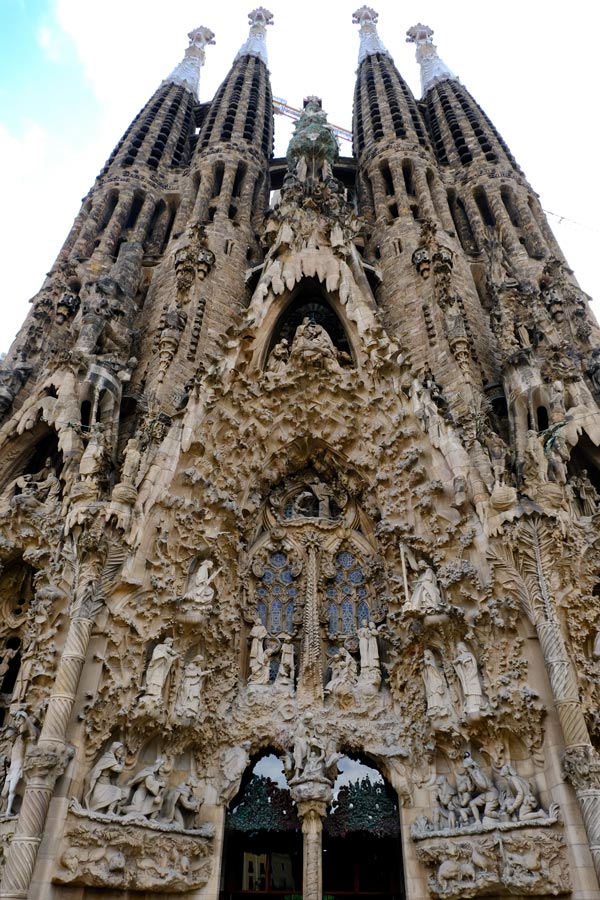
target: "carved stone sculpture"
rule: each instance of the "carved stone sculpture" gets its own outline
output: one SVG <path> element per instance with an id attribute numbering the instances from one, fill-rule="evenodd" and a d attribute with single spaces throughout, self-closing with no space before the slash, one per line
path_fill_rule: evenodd
<path id="1" fill-rule="evenodd" d="M 88 789 L 84 799 L 86 807 L 92 811 L 113 814 L 118 813 L 122 802 L 127 798 L 129 791 L 116 783 L 118 776 L 122 773 L 124 766 L 124 748 L 121 742 L 113 742 L 110 747 L 100 758 L 90 773 Z"/>
<path id="2" fill-rule="evenodd" d="M 172 666 L 178 657 L 173 647 L 173 638 L 167 637 L 163 643 L 158 643 L 154 649 L 146 670 L 144 692 L 140 700 L 140 707 L 155 707 L 160 706 L 164 696 Z"/>
<path id="3" fill-rule="evenodd" d="M 481 713 L 483 701 L 483 693 L 479 675 L 477 660 L 465 643 L 461 641 L 456 646 L 457 655 L 453 661 L 453 666 L 461 686 L 463 695 L 465 716 L 477 718 Z"/>

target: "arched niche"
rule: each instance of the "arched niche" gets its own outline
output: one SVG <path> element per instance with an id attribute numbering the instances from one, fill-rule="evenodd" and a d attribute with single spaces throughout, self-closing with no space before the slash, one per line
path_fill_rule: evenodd
<path id="1" fill-rule="evenodd" d="M 55 473 L 59 476 L 62 469 L 63 460 L 58 444 L 58 437 L 55 430 L 43 422 L 37 422 L 33 427 L 22 434 L 14 437 L 3 449 L 3 455 L 5 466 L 0 484 L 0 491 L 20 476 L 29 475 L 35 475 L 43 470 L 48 459 Z"/>
<path id="2" fill-rule="evenodd" d="M 333 787 L 333 801 L 323 824 L 323 894 L 327 895 L 385 900 L 397 900 L 404 895 L 404 881 L 400 835 L 399 798 L 374 764 L 366 758 L 353 755 L 342 757 L 338 763 L 338 775 Z"/>
<path id="3" fill-rule="evenodd" d="M 220 897 L 224 900 L 235 898 L 247 900 L 278 900 L 287 894 L 302 894 L 302 839 L 301 824 L 284 774 L 282 762 L 272 749 L 266 749 L 252 761 L 245 774 L 238 793 L 231 802 L 226 816 L 221 887 Z"/>
<path id="4" fill-rule="evenodd" d="M 291 349 L 297 331 L 306 319 L 324 329 L 338 354 L 338 361 L 341 365 L 350 367 L 356 365 L 356 353 L 345 320 L 343 309 L 335 294 L 329 294 L 316 278 L 305 278 L 297 285 L 281 308 L 280 304 L 274 304 L 263 325 L 263 330 L 268 337 L 261 346 L 259 357 L 260 368 L 264 369 L 275 346 L 285 339 Z M 279 307 L 279 311 L 275 312 L 274 306 Z"/>

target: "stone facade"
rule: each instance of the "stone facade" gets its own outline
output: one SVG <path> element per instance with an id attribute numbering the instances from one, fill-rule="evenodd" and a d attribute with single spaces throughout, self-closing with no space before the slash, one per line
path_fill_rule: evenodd
<path id="1" fill-rule="evenodd" d="M 273 110 L 264 37 L 273 17 L 262 7 L 250 13 L 250 34 L 211 103 L 198 104 L 196 86 L 212 31 L 195 29 L 184 58 L 141 111 L 101 171 L 0 372 L 0 686 L 2 898 L 107 899 L 164 894 L 202 900 L 284 896 L 315 900 L 334 895 L 323 851 L 330 823 L 345 797 L 338 775 L 349 758 L 377 769 L 379 782 L 359 830 L 369 848 L 396 835 L 397 848 L 366 863 L 376 868 L 393 855 L 398 877 L 376 891 L 356 882 L 346 895 L 414 900 L 429 898 L 554 896 L 597 897 L 600 868 L 600 560 L 599 525 L 600 446 L 598 326 L 547 225 L 537 198 L 491 121 L 439 57 L 426 25 L 409 29 L 423 73 L 423 99 L 416 101 L 378 35 L 375 11 L 364 6 L 354 14 L 361 38 L 353 117 L 354 157 L 344 159 L 317 97 L 307 98 L 285 160 L 272 160 Z M 267 753 L 280 768 L 289 825 L 301 848 L 301 883 L 291 886 L 285 853 L 244 852 L 244 880 L 233 873 L 231 824 L 248 795 L 250 772 Z M 259 831 L 259 806 L 245 810 Z"/>

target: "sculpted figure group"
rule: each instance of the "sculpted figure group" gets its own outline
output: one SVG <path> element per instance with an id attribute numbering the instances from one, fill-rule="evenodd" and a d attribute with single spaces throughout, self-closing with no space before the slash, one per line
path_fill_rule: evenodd
<path id="1" fill-rule="evenodd" d="M 169 759 L 159 755 L 154 762 L 141 768 L 123 784 L 118 781 L 124 769 L 125 748 L 121 742 L 114 742 L 100 757 L 90 773 L 87 791 L 84 796 L 84 806 L 89 812 L 122 818 L 152 821 L 162 824 L 190 828 L 194 827 L 202 801 L 194 796 L 194 786 L 187 782 L 172 786 L 168 783 L 173 766 Z"/>
<path id="2" fill-rule="evenodd" d="M 506 764 L 497 772 L 504 782 L 499 785 L 483 767 L 467 752 L 464 756 L 462 766 L 455 774 L 455 784 L 451 783 L 446 774 L 440 774 L 429 784 L 434 792 L 432 818 L 421 817 L 413 827 L 414 837 L 421 837 L 433 832 L 468 828 L 472 831 L 485 830 L 503 823 L 523 824 L 555 821 L 558 809 L 554 803 L 547 812 L 541 808 L 528 780 L 518 774 L 512 764 Z"/>

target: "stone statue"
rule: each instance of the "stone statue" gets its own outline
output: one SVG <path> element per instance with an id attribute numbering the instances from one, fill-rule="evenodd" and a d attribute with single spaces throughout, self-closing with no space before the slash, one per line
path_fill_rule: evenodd
<path id="1" fill-rule="evenodd" d="M 140 701 L 140 706 L 160 706 L 163 699 L 171 668 L 178 656 L 173 647 L 173 641 L 172 637 L 166 637 L 163 643 L 159 643 L 154 649 L 146 671 L 144 693 Z"/>
<path id="2" fill-rule="evenodd" d="M 133 485 L 138 474 L 141 462 L 140 441 L 134 437 L 128 441 L 125 449 L 123 463 L 121 470 L 120 477 L 122 484 Z"/>
<path id="3" fill-rule="evenodd" d="M 290 688 L 293 693 L 295 671 L 294 658 L 294 646 L 290 639 L 284 639 L 282 646 L 279 665 L 275 681 L 275 685 L 279 687 Z"/>
<path id="4" fill-rule="evenodd" d="M 200 809 L 203 801 L 195 797 L 193 786 L 186 782 L 165 790 L 161 809 L 158 817 L 159 821 L 169 824 L 173 824 L 186 828 L 186 819 L 191 821 L 188 827 L 193 827 L 193 821 Z"/>
<path id="5" fill-rule="evenodd" d="M 427 705 L 427 715 L 433 719 L 446 717 L 452 709 L 445 675 L 438 665 L 433 650 L 425 649 L 423 656 L 423 664 L 422 675 L 425 685 Z"/>
<path id="6" fill-rule="evenodd" d="M 526 443 L 523 456 L 522 472 L 524 481 L 527 486 L 533 486 L 547 481 L 547 460 L 541 443 L 535 430 L 531 429 L 527 431 Z"/>
<path id="7" fill-rule="evenodd" d="M 85 481 L 94 482 L 103 471 L 106 455 L 104 427 L 101 423 L 95 423 L 92 427 L 87 444 L 80 461 L 79 471 L 81 479 Z"/>
<path id="8" fill-rule="evenodd" d="M 250 632 L 251 643 L 250 656 L 250 673 L 248 681 L 249 684 L 262 685 L 268 684 L 270 679 L 270 659 L 271 655 L 265 647 L 265 642 L 268 636 L 267 630 L 258 616 Z"/>
<path id="9" fill-rule="evenodd" d="M 507 794 L 504 804 L 504 811 L 515 821 L 529 821 L 544 820 L 548 817 L 545 811 L 538 808 L 538 803 L 527 780 L 517 774 L 516 770 L 509 764 L 505 764 L 500 770 L 500 775 L 506 779 L 511 793 Z"/>
<path id="10" fill-rule="evenodd" d="M 321 326 L 306 316 L 296 330 L 290 353 L 290 361 L 300 361 L 306 365 L 312 365 L 331 371 L 339 368 L 336 349 L 327 331 Z"/>
<path id="11" fill-rule="evenodd" d="M 214 566 L 213 560 L 203 560 L 192 577 L 187 591 L 184 595 L 184 599 L 194 601 L 194 603 L 207 607 L 211 605 L 214 599 L 215 593 L 212 583 L 221 571 L 220 568 L 213 572 Z"/>
<path id="12" fill-rule="evenodd" d="M 454 809 L 454 804 L 456 793 L 455 789 L 450 783 L 445 775 L 441 774 L 436 777 L 433 785 L 435 789 L 432 820 L 434 830 L 440 830 L 446 828 L 452 828 L 456 827 L 456 815 Z"/>
<path id="13" fill-rule="evenodd" d="M 341 648 L 337 654 L 330 660 L 331 677 L 325 688 L 325 693 L 334 696 L 341 696 L 349 694 L 357 682 L 358 673 L 357 668 L 357 663 L 347 649 Z"/>
<path id="14" fill-rule="evenodd" d="M 378 635 L 377 628 L 374 622 L 369 622 L 365 619 L 361 622 L 361 627 L 357 629 L 357 635 L 359 639 L 360 665 L 360 675 L 359 682 L 368 684 L 378 688 L 381 682 L 381 673 L 378 642 Z"/>
<path id="15" fill-rule="evenodd" d="M 492 780 L 472 757 L 466 752 L 463 763 L 463 767 L 465 772 L 471 780 L 473 788 L 469 808 L 477 824 L 486 824 L 485 819 L 497 820 L 501 818 L 499 792 Z"/>
<path id="16" fill-rule="evenodd" d="M 203 669 L 202 665 L 204 661 L 202 655 L 198 655 L 195 659 L 190 662 L 185 668 L 176 705 L 176 709 L 179 714 L 188 717 L 194 717 L 198 715 L 200 709 L 202 697 L 202 687 L 204 679 L 213 669 Z"/>
<path id="17" fill-rule="evenodd" d="M 9 765 L 5 780 L 0 797 L 2 801 L 6 800 L 6 805 L 3 804 L 3 815 L 8 817 L 14 815 L 14 802 L 24 774 L 24 763 L 27 751 L 30 746 L 37 738 L 39 730 L 24 710 L 20 709 L 15 714 L 14 738 L 10 754 Z"/>
<path id="18" fill-rule="evenodd" d="M 267 361 L 266 371 L 275 374 L 280 374 L 285 371 L 289 357 L 289 341 L 284 338 L 273 347 L 273 349 Z"/>
<path id="19" fill-rule="evenodd" d="M 90 811 L 108 814 L 119 814 L 121 803 L 128 797 L 128 789 L 116 784 L 116 780 L 123 770 L 124 766 L 124 748 L 121 742 L 113 742 L 110 747 L 100 758 L 90 773 L 88 790 L 84 798 L 85 805 Z"/>
<path id="20" fill-rule="evenodd" d="M 409 601 L 405 603 L 404 608 L 405 612 L 411 612 L 423 615 L 439 612 L 444 606 L 435 574 L 429 566 L 425 566 L 418 578 Z"/>
<path id="21" fill-rule="evenodd" d="M 456 647 L 457 655 L 453 661 L 453 666 L 461 686 L 464 700 L 463 713 L 470 718 L 478 718 L 481 712 L 483 697 L 483 693 L 479 677 L 477 661 L 474 655 L 464 642 L 459 642 Z"/>
<path id="22" fill-rule="evenodd" d="M 584 516 L 593 516 L 596 512 L 599 496 L 589 478 L 587 470 L 583 469 L 580 474 L 573 479 L 574 487 L 578 494 L 583 517 Z"/>
<path id="23" fill-rule="evenodd" d="M 165 758 L 159 756 L 154 763 L 144 768 L 133 777 L 126 786 L 129 790 L 133 789 L 130 801 L 122 810 L 125 815 L 153 819 L 157 818 L 162 806 L 170 765 Z"/>

